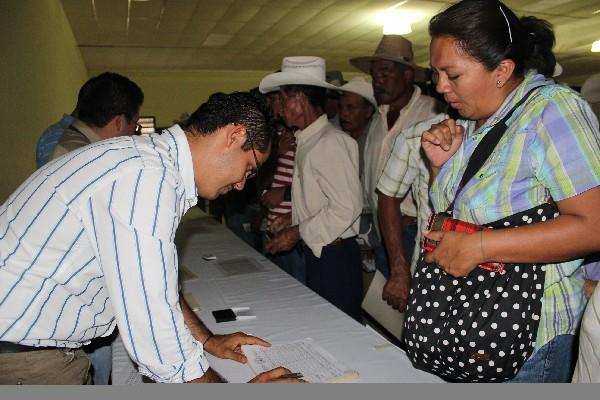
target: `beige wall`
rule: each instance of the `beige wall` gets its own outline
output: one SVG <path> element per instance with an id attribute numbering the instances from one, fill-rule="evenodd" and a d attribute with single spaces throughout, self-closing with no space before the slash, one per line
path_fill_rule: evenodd
<path id="1" fill-rule="evenodd" d="M 63 113 L 70 113 L 74 107 L 79 88 L 87 78 L 87 72 L 61 4 L 59 0 L 19 0 L 17 1 L 3 1 L 0 14 L 0 24 L 3 28 L 0 37 L 0 52 L 2 59 L 0 66 L 0 119 L 2 126 L 0 136 L 0 204 L 35 170 L 35 147 L 39 136 L 46 127 L 61 118 Z"/>
<path id="2" fill-rule="evenodd" d="M 113 71 L 127 76 L 138 84 L 144 92 L 145 98 L 140 115 L 152 115 L 157 117 L 157 125 L 162 127 L 169 126 L 185 112 L 190 114 L 212 94 L 219 91 L 224 92 L 247 90 L 257 86 L 261 79 L 272 71 L 215 71 L 201 70 L 149 71 L 119 70 Z M 361 74 L 344 72 L 344 77 L 348 79 Z M 105 71 L 90 71 L 90 76 L 96 75 Z"/>
<path id="3" fill-rule="evenodd" d="M 187 70 L 161 71 L 150 71 L 116 70 L 115 72 L 125 75 L 139 85 L 144 93 L 144 103 L 141 110 L 140 115 L 153 115 L 157 117 L 157 126 L 169 126 L 185 112 L 190 114 L 212 94 L 219 91 L 226 92 L 248 90 L 256 86 L 269 71 L 229 71 Z M 105 71 L 90 71 L 91 77 Z"/>
<path id="4" fill-rule="evenodd" d="M 3 59 L 0 68 L 0 120 L 4 125 L 0 134 L 0 204 L 35 170 L 35 148 L 41 132 L 73 109 L 79 89 L 88 77 L 94 76 L 105 71 L 87 71 L 65 14 L 59 0 L 20 0 L 3 2 L 0 18 L 4 33 L 0 37 L 0 53 Z M 153 71 L 135 70 L 116 70 L 137 83 L 144 92 L 146 98 L 140 114 L 157 116 L 157 126 L 169 126 L 185 112 L 191 113 L 213 93 L 218 91 L 229 92 L 239 90 L 248 90 L 256 86 L 269 71 L 220 71 L 192 70 Z M 356 72 L 343 74 L 348 80 Z"/>

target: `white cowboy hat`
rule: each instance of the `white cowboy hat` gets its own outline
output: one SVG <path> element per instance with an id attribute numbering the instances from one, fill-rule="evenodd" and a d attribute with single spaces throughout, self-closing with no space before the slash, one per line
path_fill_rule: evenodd
<path id="1" fill-rule="evenodd" d="M 326 82 L 326 68 L 325 61 L 322 57 L 304 56 L 295 56 L 293 57 L 287 57 L 283 58 L 281 72 L 272 73 L 263 78 L 258 86 L 261 93 L 266 93 L 278 90 L 281 86 L 290 85 L 303 85 L 316 86 L 336 90 L 340 88 Z"/>
<path id="2" fill-rule="evenodd" d="M 380 41 L 373 55 L 353 58 L 349 60 L 352 65 L 363 72 L 370 74 L 371 63 L 375 60 L 385 60 L 392 61 L 412 67 L 415 72 L 415 81 L 419 81 L 426 80 L 426 70 L 414 63 L 414 56 L 412 48 L 412 43 L 407 39 L 400 35 L 384 35 Z"/>
<path id="3" fill-rule="evenodd" d="M 373 87 L 371 81 L 366 77 L 362 76 L 358 76 L 353 78 L 347 83 L 340 87 L 339 90 L 343 92 L 348 92 L 356 94 L 364 98 L 372 104 L 377 109 L 377 103 L 374 97 Z"/>

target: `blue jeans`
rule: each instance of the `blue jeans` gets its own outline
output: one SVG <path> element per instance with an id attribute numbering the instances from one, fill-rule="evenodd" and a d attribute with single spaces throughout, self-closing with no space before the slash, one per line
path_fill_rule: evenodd
<path id="1" fill-rule="evenodd" d="M 111 345 L 118 334 L 116 328 L 110 336 L 94 338 L 91 343 L 82 347 L 91 363 L 91 369 L 92 381 L 94 385 L 108 385 L 111 374 L 112 366 L 112 349 Z"/>
<path id="2" fill-rule="evenodd" d="M 514 383 L 566 383 L 571 382 L 571 378 L 573 373 L 577 356 L 576 335 L 559 335 L 542 347 L 533 353 L 513 379 L 507 382 Z"/>

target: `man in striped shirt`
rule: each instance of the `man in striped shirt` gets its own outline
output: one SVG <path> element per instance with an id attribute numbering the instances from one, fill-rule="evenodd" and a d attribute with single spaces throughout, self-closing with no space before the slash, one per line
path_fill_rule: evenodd
<path id="1" fill-rule="evenodd" d="M 213 335 L 179 297 L 177 252 L 174 243 L 175 231 L 184 213 L 197 202 L 197 196 L 212 199 L 233 189 L 242 189 L 246 181 L 269 156 L 270 142 L 265 113 L 253 97 L 245 93 L 215 94 L 194 113 L 183 126 L 175 125 L 161 135 L 120 137 L 99 142 L 76 150 L 42 167 L 14 192 L 0 208 L 0 383 L 80 384 L 88 381 L 89 362 L 80 348 L 95 338 L 110 335 L 117 325 L 126 348 L 142 374 L 158 382 L 219 382 L 224 380 L 208 366 L 205 350 L 216 356 L 246 362 L 238 347 L 244 344 L 269 345 L 265 341 L 245 334 Z M 293 380 L 281 376 L 290 372 L 281 368 L 257 376 L 253 381 Z"/>
<path id="2" fill-rule="evenodd" d="M 139 86 L 124 76 L 111 72 L 105 72 L 88 80 L 79 91 L 75 117 L 68 126 L 64 128 L 47 161 L 53 160 L 69 152 L 104 139 L 135 134 L 140 108 L 143 102 L 143 93 Z M 94 385 L 105 385 L 109 384 L 112 365 L 112 349 L 111 345 L 116 333 L 105 338 L 97 339 L 83 348 L 91 362 L 92 380 Z"/>

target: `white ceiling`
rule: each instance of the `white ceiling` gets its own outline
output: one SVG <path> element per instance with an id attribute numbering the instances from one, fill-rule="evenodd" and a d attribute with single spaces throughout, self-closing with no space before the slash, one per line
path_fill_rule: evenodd
<path id="1" fill-rule="evenodd" d="M 375 15 L 399 2 L 395 0 L 153 0 L 146 1 L 125 0 L 61 0 L 88 70 L 160 69 L 271 70 L 279 68 L 282 57 L 290 55 L 318 55 L 327 59 L 328 69 L 352 71 L 348 58 L 372 54 L 382 34 L 381 23 L 375 20 Z M 565 71 L 561 79 L 573 84 L 580 84 L 584 78 L 595 72 L 600 72 L 600 53 L 590 53 L 591 42 L 600 40 L 600 0 L 545 0 L 539 1 L 505 0 L 506 4 L 519 15 L 534 15 L 548 20 L 554 25 L 557 42 L 555 51 Z M 405 36 L 413 42 L 417 63 L 428 65 L 428 41 L 427 26 L 429 18 L 455 1 L 432 1 L 410 0 L 397 9 L 421 13 L 421 18 L 413 24 L 413 32 Z"/>

